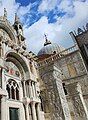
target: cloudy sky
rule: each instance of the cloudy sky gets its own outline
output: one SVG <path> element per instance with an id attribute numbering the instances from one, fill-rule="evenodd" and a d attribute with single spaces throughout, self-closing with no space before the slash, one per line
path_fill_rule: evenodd
<path id="1" fill-rule="evenodd" d="M 6 8 L 8 12 L 8 18 L 13 25 L 14 19 L 14 15 L 17 11 L 18 16 L 20 17 L 20 21 L 21 21 L 24 27 L 24 34 L 26 38 L 26 41 L 28 50 L 32 50 L 35 54 L 36 53 L 40 50 L 44 43 L 44 33 L 47 34 L 49 40 L 51 40 L 51 42 L 57 43 L 67 48 L 74 44 L 69 34 L 70 31 L 78 30 L 76 29 L 79 27 L 83 28 L 81 27 L 84 25 L 88 22 L 88 0 L 0 0 L 0 15 L 3 15 L 3 9 Z"/>

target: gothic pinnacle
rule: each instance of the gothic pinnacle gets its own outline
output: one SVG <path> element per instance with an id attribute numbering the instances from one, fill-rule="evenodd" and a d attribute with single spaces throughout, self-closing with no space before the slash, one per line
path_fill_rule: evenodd
<path id="1" fill-rule="evenodd" d="M 5 7 L 4 10 L 4 17 L 7 18 L 7 11 Z"/>
<path id="2" fill-rule="evenodd" d="M 15 13 L 15 22 L 19 22 L 19 16 L 18 18 L 17 13 Z"/>

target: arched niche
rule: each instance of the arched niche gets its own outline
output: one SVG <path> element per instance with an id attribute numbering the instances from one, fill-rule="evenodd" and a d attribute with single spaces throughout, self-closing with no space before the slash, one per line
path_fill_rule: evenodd
<path id="1" fill-rule="evenodd" d="M 6 53 L 5 58 L 6 63 L 7 62 L 11 62 L 15 64 L 19 70 L 21 74 L 23 80 L 28 80 L 30 78 L 29 74 L 29 70 L 27 65 L 25 61 L 19 54 L 12 51 L 10 51 Z"/>

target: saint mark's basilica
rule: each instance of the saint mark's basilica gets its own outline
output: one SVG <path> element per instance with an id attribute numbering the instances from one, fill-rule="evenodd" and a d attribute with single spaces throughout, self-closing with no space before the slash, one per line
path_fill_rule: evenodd
<path id="1" fill-rule="evenodd" d="M 8 20 L 7 17 L 7 13 L 6 9 L 4 9 L 4 13 L 5 14 L 0 17 L 0 120 L 88 120 L 88 24 L 85 25 L 82 29 L 80 28 L 77 29 L 77 32 L 70 32 L 71 37 L 74 41 L 74 45 L 67 49 L 55 43 L 53 43 L 49 40 L 48 39 L 46 35 L 45 36 L 45 42 L 43 47 L 39 51 L 37 55 L 36 55 L 32 52 L 27 50 L 25 42 L 25 38 L 23 34 L 23 27 L 17 15 L 18 14 L 15 14 L 15 18 L 13 26 Z"/>

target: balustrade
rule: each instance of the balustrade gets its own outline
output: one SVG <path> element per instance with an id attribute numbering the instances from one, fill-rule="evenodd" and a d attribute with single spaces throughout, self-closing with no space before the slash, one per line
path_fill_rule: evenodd
<path id="1" fill-rule="evenodd" d="M 48 58 L 43 60 L 44 61 L 39 61 L 39 65 L 38 63 L 39 67 L 40 67 L 45 65 L 51 63 L 59 58 L 60 58 L 73 52 L 77 50 L 78 50 L 77 46 L 75 45 L 71 47 L 60 52 L 60 53 L 53 55 Z"/>

